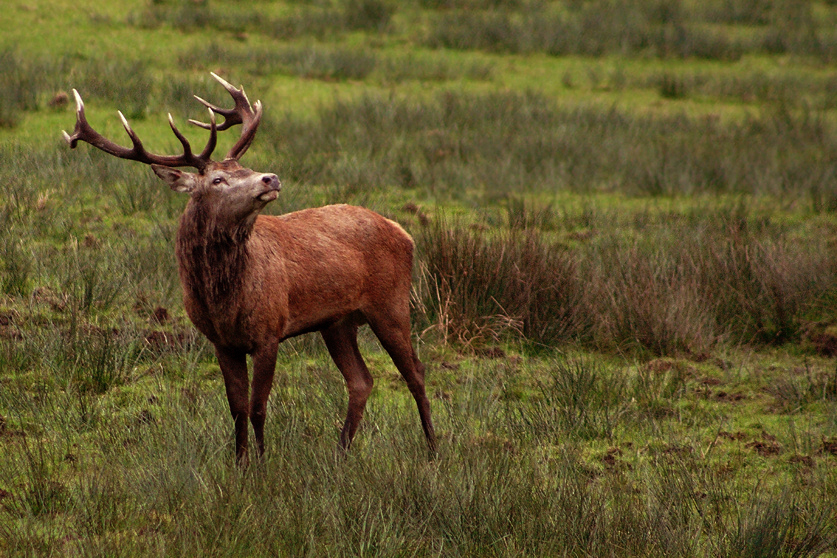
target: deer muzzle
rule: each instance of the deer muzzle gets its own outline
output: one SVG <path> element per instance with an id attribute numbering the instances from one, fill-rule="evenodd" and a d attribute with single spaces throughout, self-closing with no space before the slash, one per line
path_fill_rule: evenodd
<path id="1" fill-rule="evenodd" d="M 276 174 L 264 174 L 261 179 L 262 183 L 265 185 L 265 189 L 258 195 L 258 199 L 264 202 L 269 202 L 276 199 L 281 189 L 281 183 Z"/>

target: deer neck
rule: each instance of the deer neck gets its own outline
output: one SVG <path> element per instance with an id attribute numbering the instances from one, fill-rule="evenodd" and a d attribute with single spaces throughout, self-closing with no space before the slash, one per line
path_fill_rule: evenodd
<path id="1" fill-rule="evenodd" d="M 192 298 L 208 310 L 223 307 L 232 310 L 230 305 L 245 285 L 250 257 L 248 243 L 256 217 L 235 223 L 227 222 L 223 217 L 206 205 L 192 199 L 181 217 L 177 238 L 177 255 L 183 287 Z"/>

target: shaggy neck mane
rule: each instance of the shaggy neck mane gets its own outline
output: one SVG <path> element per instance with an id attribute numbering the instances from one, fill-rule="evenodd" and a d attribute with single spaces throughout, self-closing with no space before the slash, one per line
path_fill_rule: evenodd
<path id="1" fill-rule="evenodd" d="M 206 306 L 210 300 L 216 305 L 223 305 L 241 291 L 249 258 L 247 243 L 252 229 L 252 223 L 239 223 L 231 226 L 220 221 L 217 216 L 202 204 L 192 200 L 181 217 L 177 240 L 177 255 L 180 265 L 181 279 L 196 299 Z"/>

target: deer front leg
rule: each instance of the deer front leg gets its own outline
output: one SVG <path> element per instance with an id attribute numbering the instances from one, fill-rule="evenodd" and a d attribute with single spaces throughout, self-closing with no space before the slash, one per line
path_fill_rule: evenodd
<path id="1" fill-rule="evenodd" d="M 223 376 L 231 414 L 235 424 L 235 448 L 237 462 L 242 465 L 247 465 L 249 398 L 248 372 L 245 352 L 216 346 L 216 353 Z"/>
<path id="2" fill-rule="evenodd" d="M 272 386 L 274 376 L 278 346 L 278 342 L 270 342 L 252 354 L 254 371 L 253 372 L 252 387 L 250 399 L 250 420 L 253 426 L 257 446 L 260 456 L 264 454 L 264 425 L 266 417 L 267 403 Z"/>

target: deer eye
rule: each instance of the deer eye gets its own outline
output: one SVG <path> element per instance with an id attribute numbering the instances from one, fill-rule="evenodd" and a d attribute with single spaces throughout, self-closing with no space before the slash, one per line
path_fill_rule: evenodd
<path id="1" fill-rule="evenodd" d="M 215 177 L 217 178 L 213 179 L 212 184 L 217 185 L 221 184 L 225 180 L 221 177 Z"/>

